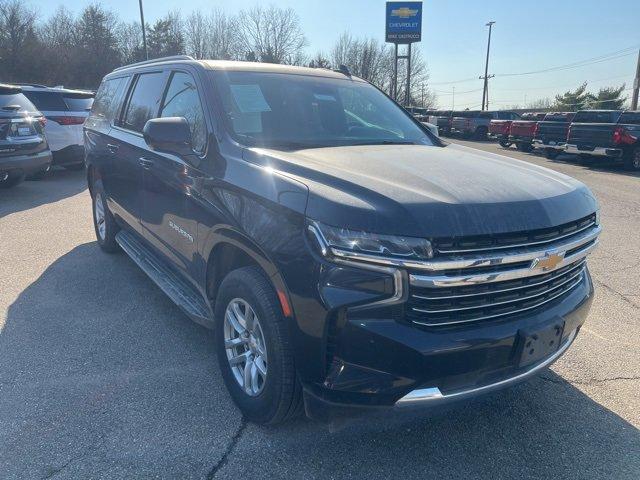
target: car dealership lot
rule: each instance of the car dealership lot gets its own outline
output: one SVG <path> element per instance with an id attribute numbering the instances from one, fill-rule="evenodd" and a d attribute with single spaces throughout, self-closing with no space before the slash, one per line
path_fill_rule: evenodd
<path id="1" fill-rule="evenodd" d="M 601 201 L 603 231 L 600 248 L 589 259 L 597 292 L 590 317 L 573 347 L 551 370 L 527 384 L 468 403 L 430 412 L 373 412 L 324 424 L 301 419 L 280 428 L 266 428 L 244 423 L 228 397 L 215 363 L 210 332 L 190 322 L 124 254 L 109 258 L 98 249 L 91 224 L 89 196 L 82 173 L 59 171 L 43 182 L 28 182 L 0 194 L 0 474 L 2 478 L 225 478 L 241 476 L 275 478 L 371 478 L 439 476 L 445 478 L 638 478 L 640 474 L 640 356 L 640 176 L 600 163 L 582 166 L 564 156 L 553 161 L 512 150 L 505 151 L 492 142 L 455 142 L 550 167 L 584 181 Z"/>

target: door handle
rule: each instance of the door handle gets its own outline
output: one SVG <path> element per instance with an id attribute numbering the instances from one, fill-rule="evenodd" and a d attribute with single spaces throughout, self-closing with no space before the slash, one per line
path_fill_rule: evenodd
<path id="1" fill-rule="evenodd" d="M 107 144 L 106 146 L 110 153 L 114 154 L 118 152 L 119 146 L 114 144 Z"/>
<path id="2" fill-rule="evenodd" d="M 154 164 L 154 161 L 146 158 L 144 157 L 140 157 L 139 159 L 139 163 L 143 168 L 147 169 L 151 168 Z"/>

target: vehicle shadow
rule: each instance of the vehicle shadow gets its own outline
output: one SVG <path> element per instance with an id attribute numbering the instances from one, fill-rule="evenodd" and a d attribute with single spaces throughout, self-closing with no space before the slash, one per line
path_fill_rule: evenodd
<path id="1" fill-rule="evenodd" d="M 205 478 L 215 470 L 219 478 L 401 478 L 577 478 L 637 479 L 640 468 L 640 431 L 552 372 L 523 385 L 469 402 L 427 411 L 371 411 L 352 417 L 337 417 L 328 423 L 299 419 L 277 429 L 244 424 L 226 392 L 216 364 L 211 332 L 190 322 L 124 254 L 106 255 L 92 242 L 78 246 L 49 266 L 8 308 L 5 324 L 0 326 L 0 470 L 3 478 L 86 478 L 100 476 L 127 478 Z"/>
<path id="2" fill-rule="evenodd" d="M 0 218 L 10 214 L 34 208 L 48 203 L 52 203 L 77 194 L 87 189 L 86 175 L 84 171 L 72 171 L 61 169 L 54 169 L 45 179 L 38 181 L 25 181 L 16 186 L 9 189 L 0 189 Z"/>

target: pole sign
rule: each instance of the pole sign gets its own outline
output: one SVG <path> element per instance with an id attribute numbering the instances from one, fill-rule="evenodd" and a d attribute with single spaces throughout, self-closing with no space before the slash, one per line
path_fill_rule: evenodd
<path id="1" fill-rule="evenodd" d="M 400 44 L 408 44 L 421 41 L 422 11 L 422 2 L 394 2 L 386 2 L 386 42 Z"/>

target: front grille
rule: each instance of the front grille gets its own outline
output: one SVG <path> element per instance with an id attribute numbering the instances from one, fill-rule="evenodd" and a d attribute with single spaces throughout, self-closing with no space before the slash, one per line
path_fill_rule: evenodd
<path id="1" fill-rule="evenodd" d="M 407 319 L 412 322 L 430 326 L 439 326 L 470 322 L 500 317 L 533 309 L 566 295 L 583 280 L 587 261 L 581 260 L 546 274 L 526 277 L 504 282 L 484 283 L 468 286 L 448 288 L 426 288 L 412 287 L 407 305 Z"/>
<path id="2" fill-rule="evenodd" d="M 560 301 L 583 281 L 587 255 L 597 246 L 600 229 L 594 214 L 574 222 L 548 229 L 487 237 L 464 238 L 436 243 L 437 254 L 433 260 L 409 266 L 409 292 L 405 316 L 408 321 L 427 326 L 443 326 L 498 318 L 532 310 L 553 301 Z"/>

